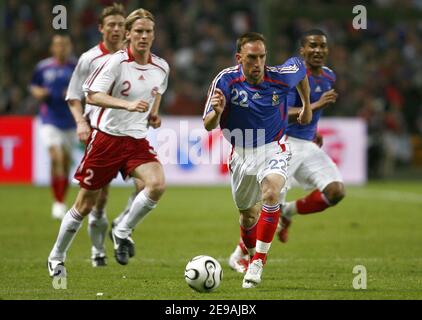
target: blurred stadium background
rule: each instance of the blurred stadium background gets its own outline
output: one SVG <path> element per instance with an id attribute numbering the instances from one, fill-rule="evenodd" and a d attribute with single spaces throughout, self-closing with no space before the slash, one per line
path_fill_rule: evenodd
<path id="1" fill-rule="evenodd" d="M 421 260 L 420 256 L 422 153 L 422 0 L 381 0 L 365 1 L 368 17 L 368 30 L 355 30 L 352 26 L 354 2 L 311 0 L 296 1 L 248 0 L 146 0 L 142 1 L 122 0 L 128 12 L 139 7 L 149 9 L 156 17 L 156 36 L 153 52 L 167 60 L 171 68 L 169 85 L 160 111 L 173 122 L 181 120 L 200 121 L 208 85 L 219 70 L 234 64 L 235 38 L 246 31 L 260 31 L 268 38 L 269 64 L 276 64 L 297 53 L 299 35 L 309 28 L 320 28 L 328 34 L 330 49 L 328 64 L 336 73 L 339 98 L 335 106 L 326 109 L 324 119 L 361 121 L 365 126 L 363 155 L 365 182 L 360 188 L 349 188 L 345 202 L 330 210 L 330 220 L 324 215 L 316 215 L 295 224 L 295 239 L 281 250 L 275 248 L 272 255 L 285 269 L 298 271 L 286 274 L 289 282 L 280 282 L 272 275 L 279 271 L 279 265 L 269 262 L 267 292 L 262 296 L 249 295 L 226 286 L 239 287 L 239 279 L 228 271 L 220 293 L 205 298 L 249 299 L 320 298 L 382 298 L 422 298 Z M 78 298 L 95 299 L 95 292 L 113 286 L 105 298 L 198 299 L 184 284 L 180 275 L 187 260 L 195 254 L 206 253 L 225 260 L 235 244 L 238 230 L 235 206 L 231 202 L 229 188 L 174 188 L 167 192 L 162 204 L 140 229 L 141 264 L 148 266 L 146 274 L 137 273 L 137 263 L 129 267 L 136 275 L 132 282 L 120 283 L 123 270 L 110 261 L 110 272 L 89 270 L 87 234 L 82 231 L 75 242 L 68 268 L 82 270 L 74 273 L 73 289 L 60 296 L 53 292 L 44 269 L 44 260 L 56 235 L 58 224 L 49 217 L 51 196 L 48 187 L 32 187 L 33 174 L 48 173 L 46 157 L 38 168 L 32 154 L 3 144 L 6 138 L 16 131 L 16 123 L 26 127 L 18 133 L 36 145 L 40 145 L 30 126 L 38 111 L 38 103 L 29 95 L 28 86 L 36 62 L 50 55 L 48 50 L 52 34 L 52 7 L 57 4 L 65 5 L 68 11 L 68 31 L 72 37 L 74 53 L 76 57 L 101 41 L 97 28 L 97 17 L 103 7 L 114 2 L 110 0 L 80 0 L 46 1 L 0 0 L 0 142 L 0 208 L 2 223 L 0 230 L 2 263 L 0 267 L 0 298 Z M 370 284 L 374 289 L 365 296 L 351 290 L 352 266 L 363 262 L 371 271 Z M 113 215 L 124 206 L 130 189 L 119 188 L 112 192 L 108 209 Z M 182 170 L 181 180 L 189 174 L 189 163 Z M 69 205 L 74 198 L 77 189 L 73 188 L 68 198 Z M 353 130 L 349 133 L 348 142 L 356 139 Z M 213 231 L 216 228 L 221 232 L 217 240 Z M 190 205 L 200 211 L 187 210 Z"/>
<path id="2" fill-rule="evenodd" d="M 165 58 L 172 68 L 168 91 L 164 97 L 162 112 L 167 115 L 200 116 L 208 85 L 217 72 L 223 68 L 234 64 L 234 41 L 239 34 L 251 30 L 259 30 L 267 36 L 269 47 L 269 64 L 280 63 L 297 52 L 297 39 L 302 32 L 313 27 L 321 28 L 328 34 L 331 52 L 328 64 L 337 73 L 339 98 L 335 107 L 326 109 L 325 116 L 358 117 L 366 122 L 368 135 L 367 154 L 368 177 L 377 179 L 400 178 L 422 178 L 422 2 L 418 0 L 382 0 L 366 1 L 368 20 L 368 30 L 356 30 L 352 28 L 353 4 L 348 1 L 302 1 L 300 7 L 293 1 L 211 0 L 185 1 L 153 0 L 139 1 L 127 0 L 122 2 L 126 7 L 128 12 L 140 6 L 150 9 L 157 17 L 157 36 L 153 49 L 156 54 Z M 84 1 L 42 1 L 5 0 L 0 3 L 3 46 L 0 46 L 0 115 L 37 115 L 38 105 L 28 93 L 28 84 L 35 65 L 40 59 L 47 57 L 50 40 L 54 30 L 52 26 L 52 7 L 59 3 L 65 5 L 68 11 L 68 31 L 72 37 L 75 57 L 99 42 L 100 36 L 97 30 L 97 17 L 102 7 L 114 2 L 110 0 Z"/>

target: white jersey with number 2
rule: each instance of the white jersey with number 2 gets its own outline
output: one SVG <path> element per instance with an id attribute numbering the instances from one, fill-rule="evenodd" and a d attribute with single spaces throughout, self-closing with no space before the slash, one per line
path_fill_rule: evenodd
<path id="1" fill-rule="evenodd" d="M 146 101 L 151 105 L 147 112 L 130 112 L 124 109 L 106 108 L 95 108 L 90 118 L 92 127 L 109 134 L 117 136 L 130 136 L 137 139 L 146 138 L 148 119 L 149 114 L 157 93 L 161 95 L 166 91 L 168 82 L 169 67 L 166 61 L 152 54 L 150 56 L 147 64 L 143 65 L 138 64 L 131 53 L 129 48 L 119 51 L 114 54 L 104 63 L 97 68 L 86 80 L 83 86 L 84 92 L 101 92 L 106 93 L 114 97 L 130 101 Z"/>

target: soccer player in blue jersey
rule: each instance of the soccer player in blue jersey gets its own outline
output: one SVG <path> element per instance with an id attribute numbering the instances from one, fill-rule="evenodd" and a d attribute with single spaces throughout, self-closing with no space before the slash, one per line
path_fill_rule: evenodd
<path id="1" fill-rule="evenodd" d="M 225 138 L 233 145 L 229 162 L 233 198 L 240 212 L 240 223 L 241 237 L 251 257 L 251 261 L 243 280 L 242 288 L 253 288 L 261 282 L 261 276 L 268 252 L 276 230 L 280 214 L 279 195 L 286 182 L 288 162 L 291 156 L 289 144 L 285 140 L 285 131 L 287 124 L 287 109 L 286 98 L 290 89 L 296 87 L 304 104 L 296 119 L 302 124 L 309 124 L 312 118 L 309 99 L 309 87 L 305 67 L 299 58 L 290 58 L 282 66 L 270 67 L 265 65 L 266 57 L 265 37 L 257 33 L 246 33 L 237 40 L 237 49 L 236 58 L 239 65 L 222 70 L 210 85 L 203 118 L 205 128 L 210 131 L 219 125 Z"/>
<path id="2" fill-rule="evenodd" d="M 293 177 L 306 189 L 314 189 L 311 193 L 306 196 L 295 201 L 285 203 L 285 193 L 282 194 L 282 218 L 279 223 L 278 237 L 281 242 L 287 242 L 288 236 L 288 229 L 291 223 L 292 216 L 296 214 L 304 215 L 323 211 L 327 208 L 335 205 L 345 197 L 345 190 L 341 174 L 332 159 L 312 141 L 317 137 L 317 125 L 324 108 L 336 102 L 337 94 L 333 88 L 336 78 L 334 72 L 324 65 L 328 54 L 327 36 L 321 30 L 315 29 L 304 33 L 301 38 L 300 53 L 305 60 L 310 87 L 310 99 L 313 116 L 311 123 L 303 126 L 293 122 L 287 126 L 287 134 L 292 150 L 292 160 L 287 174 Z M 297 90 L 292 90 L 288 95 L 289 113 L 289 118 L 294 120 L 301 108 L 301 102 Z"/>
<path id="3" fill-rule="evenodd" d="M 73 71 L 76 65 L 76 59 L 71 58 L 71 41 L 68 35 L 61 34 L 53 35 L 51 46 L 52 57 L 45 59 L 38 63 L 35 69 L 30 86 L 31 93 L 40 103 L 40 116 L 42 123 L 41 134 L 43 141 L 48 149 L 49 154 L 51 161 L 51 186 L 53 191 L 54 199 L 52 210 L 52 217 L 60 220 L 66 212 L 65 198 L 69 184 L 68 179 L 71 162 L 71 156 L 72 146 L 75 141 L 75 122 L 65 100 L 66 91 Z"/>

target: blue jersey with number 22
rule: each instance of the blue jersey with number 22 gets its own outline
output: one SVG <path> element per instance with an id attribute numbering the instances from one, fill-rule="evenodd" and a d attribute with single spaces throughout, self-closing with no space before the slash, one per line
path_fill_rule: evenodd
<path id="1" fill-rule="evenodd" d="M 223 131 L 223 134 L 232 145 L 244 147 L 255 147 L 275 141 L 280 139 L 285 132 L 287 124 L 287 94 L 293 88 L 306 76 L 306 68 L 300 58 L 292 57 L 283 64 L 278 66 L 266 66 L 263 81 L 258 84 L 254 85 L 247 82 L 240 65 L 225 69 L 218 74 L 213 81 L 210 87 L 204 113 L 204 117 L 213 110 L 210 101 L 217 87 L 222 91 L 226 99 L 226 105 L 220 119 L 220 127 Z M 244 139 L 238 139 L 240 133 Z"/>

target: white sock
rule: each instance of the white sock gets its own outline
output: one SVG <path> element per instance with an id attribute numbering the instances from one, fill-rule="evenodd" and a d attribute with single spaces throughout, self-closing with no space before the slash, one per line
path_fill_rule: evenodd
<path id="1" fill-rule="evenodd" d="M 115 234 L 120 238 L 127 238 L 132 231 L 135 227 L 142 219 L 146 217 L 149 212 L 156 207 L 157 203 L 149 198 L 144 190 L 136 196 L 133 202 L 128 214 L 126 214 L 120 223 L 116 226 Z"/>
<path id="2" fill-rule="evenodd" d="M 99 213 L 96 210 L 92 210 L 88 217 L 88 233 L 90 237 L 92 245 L 92 255 L 105 254 L 105 249 L 104 244 L 108 225 L 108 221 L 106 216 L 104 212 Z"/>
<path id="3" fill-rule="evenodd" d="M 49 256 L 49 260 L 58 260 L 64 262 L 66 258 L 66 254 L 71 244 L 82 224 L 83 216 L 73 207 L 68 210 L 62 220 L 57 239 Z"/>
<path id="4" fill-rule="evenodd" d="M 114 223 L 117 225 L 118 224 L 122 221 L 124 217 L 129 211 L 135 198 L 136 198 L 137 193 L 135 192 L 133 192 L 128 199 L 127 204 L 125 208 L 119 215 L 119 216 L 114 219 Z"/>
<path id="5" fill-rule="evenodd" d="M 262 253 L 267 254 L 271 246 L 271 243 L 261 242 L 263 241 L 257 240 L 256 245 L 256 252 L 258 253 Z"/>
<path id="6" fill-rule="evenodd" d="M 291 220 L 293 216 L 297 214 L 296 200 L 291 202 L 287 202 L 282 208 L 282 215 L 288 219 Z"/>

